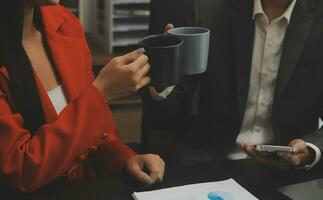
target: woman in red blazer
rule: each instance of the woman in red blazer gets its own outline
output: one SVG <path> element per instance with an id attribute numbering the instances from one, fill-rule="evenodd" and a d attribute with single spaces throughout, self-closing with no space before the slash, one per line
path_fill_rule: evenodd
<path id="1" fill-rule="evenodd" d="M 105 173 L 116 173 L 124 170 L 146 184 L 152 184 L 162 179 L 164 171 L 164 162 L 156 155 L 138 155 L 121 142 L 117 135 L 117 129 L 111 113 L 107 105 L 110 100 L 130 95 L 149 83 L 150 79 L 146 75 L 150 67 L 146 56 L 142 54 L 144 50 L 138 50 L 126 55 L 115 58 L 103 68 L 98 77 L 94 79 L 91 68 L 92 62 L 90 53 L 79 21 L 66 9 L 58 5 L 59 0 L 10 0 L 3 4 L 0 14 L 0 161 L 0 175 L 8 186 L 17 188 L 21 191 L 33 191 L 62 176 L 72 179 L 77 179 L 94 176 L 95 172 L 91 167 L 88 157 L 96 161 Z M 66 102 L 62 111 L 57 112 L 53 102 L 47 93 L 61 85 Z M 148 169 L 147 175 L 142 169 Z"/>

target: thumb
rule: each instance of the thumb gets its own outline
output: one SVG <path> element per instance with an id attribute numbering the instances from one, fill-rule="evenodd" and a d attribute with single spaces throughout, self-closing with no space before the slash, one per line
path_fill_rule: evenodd
<path id="1" fill-rule="evenodd" d="M 142 170 L 139 166 L 140 165 L 135 165 L 130 171 L 133 176 L 139 181 L 147 186 L 152 185 L 154 182 L 150 176 L 143 171 Z"/>
<path id="2" fill-rule="evenodd" d="M 297 140 L 293 140 L 289 145 L 289 146 L 294 147 L 296 151 L 295 153 L 302 153 L 306 151 L 307 146 L 305 142 L 299 139 L 295 139 Z"/>
<path id="3" fill-rule="evenodd" d="M 150 178 L 152 179 L 153 183 L 160 182 L 162 181 L 162 178 L 159 172 L 157 171 L 152 171 L 150 174 Z"/>
<path id="4" fill-rule="evenodd" d="M 149 186 L 154 184 L 155 180 L 152 179 L 149 175 L 142 171 L 140 171 L 139 173 L 138 171 L 137 179 L 146 186 Z"/>

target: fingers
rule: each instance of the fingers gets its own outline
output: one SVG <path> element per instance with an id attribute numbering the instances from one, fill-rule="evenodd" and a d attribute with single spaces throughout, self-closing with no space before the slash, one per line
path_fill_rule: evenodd
<path id="1" fill-rule="evenodd" d="M 148 62 L 148 57 L 144 55 L 141 55 L 134 61 L 130 64 L 126 66 L 130 68 L 124 68 L 130 72 L 131 80 L 132 78 L 134 86 L 133 88 L 134 92 L 136 92 L 141 88 L 149 84 L 151 80 L 150 77 L 146 76 L 148 73 L 150 69 L 150 65 Z"/>
<path id="2" fill-rule="evenodd" d="M 162 182 L 163 181 L 164 173 L 164 168 L 160 169 L 155 169 L 151 171 L 150 176 L 152 180 L 156 183 L 158 182 Z"/>
<path id="3" fill-rule="evenodd" d="M 138 171 L 136 176 L 138 180 L 146 186 L 154 185 L 153 184 L 157 181 L 155 180 L 150 176 L 144 172 L 142 171 Z"/>
<path id="4" fill-rule="evenodd" d="M 125 55 L 119 57 L 113 58 L 121 65 L 126 65 L 133 62 L 139 58 L 140 57 L 144 55 L 142 54 L 146 51 L 142 48 L 138 49 Z"/>
<path id="5" fill-rule="evenodd" d="M 165 33 L 166 32 L 169 30 L 174 28 L 174 25 L 170 23 L 166 25 L 164 29 Z"/>
<path id="6" fill-rule="evenodd" d="M 148 73 L 151 67 L 149 63 L 148 63 L 146 64 L 145 64 L 143 68 L 140 70 L 139 69 L 138 75 L 140 78 L 145 77 Z"/>
<path id="7" fill-rule="evenodd" d="M 260 155 L 254 150 L 254 145 L 244 144 L 240 146 L 250 157 L 250 158 L 263 165 L 264 165 L 280 169 L 286 170 L 290 168 L 288 164 L 283 161 L 282 160 L 269 157 Z"/>
<path id="8" fill-rule="evenodd" d="M 138 82 L 135 89 L 137 91 L 141 88 L 149 84 L 151 80 L 150 77 L 146 76 L 148 73 L 150 69 L 150 65 L 148 62 L 148 57 L 144 56 L 140 56 L 138 59 L 131 64 L 134 67 L 138 69 L 132 69 L 135 70 L 135 80 L 138 80 Z M 143 67 L 140 66 L 143 65 Z"/>
<path id="9" fill-rule="evenodd" d="M 141 182 L 145 184 L 146 185 L 152 185 L 154 182 L 149 175 L 144 172 L 143 169 L 143 162 L 138 161 L 138 162 L 133 163 L 129 166 L 128 170 L 130 174 L 134 176 L 136 178 Z"/>
<path id="10" fill-rule="evenodd" d="M 293 168 L 296 168 L 300 166 L 301 165 L 302 157 L 304 157 L 300 154 L 283 153 L 278 153 L 278 156 L 283 160 L 288 163 L 289 166 Z"/>
<path id="11" fill-rule="evenodd" d="M 148 154 L 146 155 L 141 155 L 135 156 L 129 159 L 126 164 L 126 168 L 129 172 L 132 175 L 147 186 L 153 185 L 154 183 L 162 181 L 164 175 L 165 165 L 164 161 L 158 156 L 156 155 Z M 148 173 L 145 173 L 144 169 L 146 169 Z"/>
<path id="12" fill-rule="evenodd" d="M 150 178 L 152 179 L 153 183 L 161 182 L 162 180 L 162 178 L 159 172 L 157 171 L 152 171 L 150 174 Z"/>
<path id="13" fill-rule="evenodd" d="M 147 85 L 151 82 L 151 78 L 147 76 L 143 78 L 139 81 L 139 82 L 136 87 L 136 91 L 137 91 L 143 87 Z"/>
<path id="14" fill-rule="evenodd" d="M 137 57 L 137 59 L 136 59 L 130 64 L 128 65 L 135 70 L 141 70 L 147 63 L 148 65 L 148 60 L 149 60 L 147 56 L 142 54 L 141 56 Z"/>
<path id="15" fill-rule="evenodd" d="M 289 164 L 292 168 L 296 168 L 300 166 L 309 160 L 310 155 L 309 154 L 306 143 L 302 140 L 298 139 L 294 140 L 288 145 L 294 147 L 296 151 L 294 152 L 296 153 L 278 152 L 277 154 L 280 158 Z"/>
<path id="16" fill-rule="evenodd" d="M 157 155 L 146 155 L 145 165 L 147 169 L 150 173 L 150 176 L 154 183 L 161 182 L 163 179 L 165 167 L 165 164 L 163 160 Z"/>

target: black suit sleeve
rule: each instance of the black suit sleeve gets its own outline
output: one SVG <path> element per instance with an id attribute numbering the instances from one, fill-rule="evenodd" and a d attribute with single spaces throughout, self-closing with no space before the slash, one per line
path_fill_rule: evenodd
<path id="1" fill-rule="evenodd" d="M 321 128 L 307 135 L 303 138 L 305 142 L 311 143 L 317 146 L 321 151 L 322 153 L 323 151 L 323 125 Z M 323 119 L 323 104 L 321 110 L 320 114 L 320 118 Z"/>
<path id="2" fill-rule="evenodd" d="M 175 88 L 165 101 L 156 101 L 151 97 L 147 88 L 143 89 L 141 93 L 143 103 L 144 121 L 149 121 L 149 125 L 152 125 L 156 128 L 162 124 L 172 126 L 174 121 L 177 120 L 182 121 L 182 117 L 190 114 L 191 110 L 192 98 L 195 92 L 200 79 L 199 75 L 195 75 L 191 76 L 186 76 L 177 84 Z M 197 26 L 197 17 L 196 0 L 151 0 L 150 33 L 153 34 L 159 34 L 163 31 L 164 27 L 167 23 L 173 23 L 175 27 L 188 26 Z M 178 12 L 178 8 L 182 8 L 180 12 Z"/>

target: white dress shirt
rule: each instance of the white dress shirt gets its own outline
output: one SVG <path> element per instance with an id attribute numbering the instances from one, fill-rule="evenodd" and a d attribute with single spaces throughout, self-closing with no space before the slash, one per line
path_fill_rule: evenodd
<path id="1" fill-rule="evenodd" d="M 271 118 L 278 72 L 283 49 L 283 44 L 292 13 L 296 4 L 296 0 L 293 0 L 288 8 L 283 15 L 270 22 L 262 7 L 261 0 L 254 0 L 254 5 L 253 20 L 255 20 L 255 33 L 250 80 L 250 85 L 246 108 L 244 115 L 242 127 L 241 131 L 236 141 L 237 146 L 227 155 L 227 158 L 234 160 L 247 158 L 248 156 L 239 148 L 240 144 L 273 144 L 275 140 L 273 133 L 271 122 Z M 314 163 L 307 167 L 311 168 L 320 160 L 321 154 L 319 148 L 312 144 L 307 144 L 316 151 L 316 158 Z"/>

